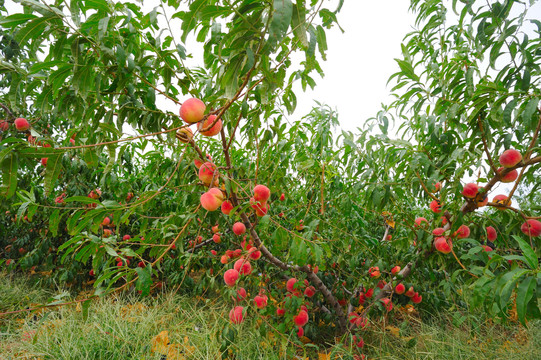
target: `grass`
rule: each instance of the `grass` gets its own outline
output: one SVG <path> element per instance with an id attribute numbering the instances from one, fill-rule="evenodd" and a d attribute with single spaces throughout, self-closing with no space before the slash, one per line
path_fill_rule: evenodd
<path id="1" fill-rule="evenodd" d="M 230 305 L 203 299 L 199 300 L 165 292 L 159 296 L 142 299 L 135 295 L 125 294 L 92 301 L 86 314 L 81 304 L 49 309 L 41 312 L 27 313 L 0 317 L 0 359 L 79 359 L 220 359 L 224 353 L 230 359 L 352 359 L 349 348 L 339 344 L 330 344 L 318 347 L 309 343 L 301 346 L 295 335 L 287 336 L 268 331 L 264 321 L 253 316 L 253 312 L 243 324 L 230 327 L 235 335 L 225 352 L 222 330 L 228 327 L 228 314 Z M 402 312 L 392 325 L 381 323 L 372 325 L 364 337 L 366 344 L 364 350 L 369 359 L 522 359 L 541 359 L 541 323 L 534 323 L 527 329 L 514 324 L 498 325 L 480 316 L 468 315 L 459 327 L 453 325 L 450 313 L 427 322 L 420 321 L 418 316 Z M 54 292 L 32 285 L 27 279 L 13 278 L 0 273 L 0 312 L 21 309 L 44 301 L 63 290 Z M 160 333 L 168 335 L 162 344 L 157 340 Z M 331 356 L 324 356 L 325 349 Z"/>

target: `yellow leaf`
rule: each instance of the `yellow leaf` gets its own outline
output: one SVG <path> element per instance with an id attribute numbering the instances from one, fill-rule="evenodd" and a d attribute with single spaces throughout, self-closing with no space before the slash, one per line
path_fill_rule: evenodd
<path id="1" fill-rule="evenodd" d="M 330 354 L 324 353 L 318 353 L 318 360 L 331 360 Z"/>
<path id="2" fill-rule="evenodd" d="M 396 327 L 388 325 L 385 329 L 389 331 L 390 332 L 392 336 L 399 338 L 400 337 L 399 332 L 400 334 L 400 330 Z"/>
<path id="3" fill-rule="evenodd" d="M 161 331 L 157 336 L 152 339 L 152 346 L 151 350 L 153 353 L 156 352 L 163 355 L 167 355 L 168 347 L 169 343 L 168 332 L 166 331 Z"/>
<path id="4" fill-rule="evenodd" d="M 387 219 L 386 221 L 387 225 L 388 225 L 392 228 L 394 229 L 395 227 L 395 221 L 391 219 Z"/>

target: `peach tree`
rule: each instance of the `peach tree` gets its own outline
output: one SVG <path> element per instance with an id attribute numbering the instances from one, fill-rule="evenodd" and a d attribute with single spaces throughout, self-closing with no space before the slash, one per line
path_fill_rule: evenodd
<path id="1" fill-rule="evenodd" d="M 343 0 L 330 5 L 321 0 L 221 0 L 161 1 L 156 7 L 103 0 L 47 1 L 23 0 L 0 7 L 2 34 L 0 152 L 2 187 L 0 249 L 3 266 L 16 270 L 45 271 L 71 285 L 93 284 L 97 296 L 120 290 L 137 290 L 144 296 L 165 284 L 183 292 L 220 297 L 232 307 L 222 334 L 224 355 L 238 323 L 255 316 L 279 332 L 320 339 L 340 333 L 361 357 L 363 333 L 370 323 L 404 305 L 432 311 L 466 305 L 481 306 L 497 319 L 506 319 L 515 305 L 519 321 L 539 317 L 539 186 L 539 167 L 541 22 L 528 15 L 529 5 L 513 1 L 487 3 L 480 1 L 411 0 L 411 10 L 417 14 L 415 29 L 405 37 L 398 71 L 390 79 L 396 99 L 354 133 L 339 130 L 338 113 L 324 104 L 302 117 L 294 113 L 300 88 L 315 87 L 315 75 L 322 75 L 327 46 L 325 32 L 336 24 Z"/>

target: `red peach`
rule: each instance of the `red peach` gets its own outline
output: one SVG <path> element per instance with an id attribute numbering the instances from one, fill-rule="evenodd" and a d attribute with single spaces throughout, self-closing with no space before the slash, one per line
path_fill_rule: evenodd
<path id="1" fill-rule="evenodd" d="M 309 317 L 308 313 L 304 310 L 302 310 L 294 317 L 294 321 L 295 325 L 301 327 L 305 325 L 309 321 Z"/>
<path id="2" fill-rule="evenodd" d="M 304 294 L 305 296 L 309 298 L 313 297 L 314 296 L 316 291 L 314 286 L 309 286 L 305 289 Z"/>
<path id="3" fill-rule="evenodd" d="M 229 215 L 232 209 L 234 208 L 232 204 L 229 200 L 227 200 L 223 202 L 221 206 L 221 210 L 225 215 Z"/>
<path id="4" fill-rule="evenodd" d="M 366 298 L 371 298 L 373 295 L 374 290 L 371 288 L 369 288 L 366 292 L 365 294 Z"/>
<path id="5" fill-rule="evenodd" d="M 287 281 L 286 286 L 287 291 L 292 292 L 298 292 L 294 285 L 296 284 L 297 280 L 296 278 L 291 278 Z"/>
<path id="6" fill-rule="evenodd" d="M 216 165 L 210 162 L 205 162 L 199 169 L 199 178 L 204 184 L 209 185 L 210 185 L 214 176 L 214 173 L 216 169 Z"/>
<path id="7" fill-rule="evenodd" d="M 380 299 L 380 300 L 384 305 L 385 308 L 388 312 L 392 310 L 393 306 L 393 305 L 390 299 L 388 298 L 382 298 L 384 299 Z"/>
<path id="8" fill-rule="evenodd" d="M 433 200 L 430 204 L 430 209 L 435 213 L 440 213 L 441 211 L 441 205 L 439 201 L 437 200 Z"/>
<path id="9" fill-rule="evenodd" d="M 477 200 L 477 207 L 483 207 L 487 205 L 488 203 L 488 196 L 484 195 L 482 198 Z"/>
<path id="10" fill-rule="evenodd" d="M 281 308 L 277 308 L 276 310 L 276 314 L 277 316 L 281 316 L 285 315 L 285 309 Z"/>
<path id="11" fill-rule="evenodd" d="M 131 236 L 129 235 L 124 235 L 122 239 L 124 240 L 122 241 L 126 241 L 131 239 Z"/>
<path id="12" fill-rule="evenodd" d="M 518 171 L 515 169 L 513 169 L 513 170 L 509 172 L 501 178 L 501 182 L 504 183 L 510 183 L 515 181 L 518 177 Z M 499 174 L 505 169 L 502 167 L 497 170 Z"/>
<path id="13" fill-rule="evenodd" d="M 212 250 L 210 251 L 213 256 L 216 256 L 217 254 L 216 250 Z"/>
<path id="14" fill-rule="evenodd" d="M 214 234 L 213 237 L 213 241 L 218 244 L 221 243 L 221 239 L 220 234 Z"/>
<path id="15" fill-rule="evenodd" d="M 254 198 L 255 200 L 264 204 L 266 203 L 270 196 L 270 189 L 264 185 L 256 185 L 254 188 Z"/>
<path id="16" fill-rule="evenodd" d="M 416 292 L 413 297 L 411 297 L 412 302 L 416 304 L 420 303 L 422 300 L 422 296 L 421 296 Z"/>
<path id="17" fill-rule="evenodd" d="M 89 272 L 89 276 L 92 276 L 92 278 L 95 274 L 94 270 L 92 268 Z"/>
<path id="18" fill-rule="evenodd" d="M 391 273 L 393 276 L 400 272 L 401 268 L 400 266 L 396 266 L 391 269 Z"/>
<path id="19" fill-rule="evenodd" d="M 209 115 L 207 119 L 204 121 L 197 124 L 197 127 L 201 134 L 205 136 L 209 137 L 217 135 L 221 131 L 222 127 L 222 120 L 220 119 L 209 129 L 205 131 L 203 130 L 207 128 L 215 122 L 216 116 L 214 115 Z"/>
<path id="20" fill-rule="evenodd" d="M 279 199 L 281 201 L 285 201 L 285 195 L 286 194 L 282 193 Z"/>
<path id="21" fill-rule="evenodd" d="M 185 128 L 180 129 L 177 133 L 178 138 L 180 142 L 185 143 L 189 143 L 193 138 L 193 132 L 189 127 L 185 127 Z"/>
<path id="22" fill-rule="evenodd" d="M 405 286 L 401 283 L 399 284 L 395 287 L 395 292 L 398 294 L 403 294 L 405 291 Z"/>
<path id="23" fill-rule="evenodd" d="M 4 131 L 4 132 L 8 130 L 10 125 L 10 123 L 4 120 L 0 120 L 0 131 Z"/>
<path id="24" fill-rule="evenodd" d="M 489 225 L 486 229 L 487 235 L 487 239 L 492 242 L 494 242 L 497 238 L 497 233 L 494 227 L 490 226 Z"/>
<path id="25" fill-rule="evenodd" d="M 499 210 L 506 210 L 506 206 L 511 206 L 512 202 L 506 195 L 503 195 L 501 194 L 494 197 L 492 202 L 502 206 L 497 206 L 495 207 Z"/>
<path id="26" fill-rule="evenodd" d="M 239 272 L 235 269 L 228 269 L 224 274 L 224 280 L 227 285 L 231 287 L 234 286 L 239 277 Z"/>
<path id="27" fill-rule="evenodd" d="M 200 121 L 203 119 L 206 108 L 205 104 L 200 100 L 196 98 L 190 98 L 182 103 L 179 112 L 180 117 L 186 122 L 192 124 L 190 123 L 195 123 Z"/>
<path id="28" fill-rule="evenodd" d="M 250 263 L 247 259 L 241 258 L 234 263 L 234 269 L 238 271 L 239 273 L 243 275 L 247 275 L 251 274 L 252 270 L 252 267 Z"/>
<path id="29" fill-rule="evenodd" d="M 241 306 L 236 306 L 230 311 L 229 315 L 230 321 L 234 324 L 239 324 L 243 322 L 243 309 L 245 309 Z"/>
<path id="30" fill-rule="evenodd" d="M 229 260 L 229 256 L 225 255 L 224 255 L 220 258 L 220 262 L 223 264 L 227 264 Z"/>
<path id="31" fill-rule="evenodd" d="M 521 162 L 522 160 L 522 156 L 520 152 L 516 150 L 512 149 L 507 149 L 509 150 L 504 151 L 500 157 L 499 160 L 501 165 L 507 168 L 510 168 L 515 166 Z"/>
<path id="32" fill-rule="evenodd" d="M 211 188 L 210 190 L 202 195 L 201 194 L 200 202 L 202 207 L 208 211 L 214 211 L 218 209 L 222 203 L 223 201 L 223 193 L 217 188 Z"/>
<path id="33" fill-rule="evenodd" d="M 457 231 L 456 230 L 455 235 L 459 238 L 466 238 L 470 235 L 470 231 L 469 227 L 465 225 L 461 225 Z"/>
<path id="34" fill-rule="evenodd" d="M 533 237 L 537 237 L 541 235 L 541 222 L 537 220 L 533 219 L 529 219 L 524 223 L 522 224 L 521 229 L 521 230 L 525 235 Z"/>
<path id="35" fill-rule="evenodd" d="M 452 243 L 449 239 L 449 241 L 444 237 L 439 237 L 434 240 L 434 245 L 436 249 L 437 250 L 445 254 L 451 253 L 452 249 Z"/>
<path id="36" fill-rule="evenodd" d="M 427 223 L 428 225 L 428 222 L 426 218 L 422 217 L 419 217 L 415 219 L 415 223 L 416 225 L 415 227 L 421 226 L 421 224 L 423 221 Z"/>
<path id="37" fill-rule="evenodd" d="M 413 297 L 415 293 L 414 290 L 413 286 L 411 286 L 405 293 L 406 296 L 409 297 Z"/>
<path id="38" fill-rule="evenodd" d="M 262 217 L 265 216 L 270 208 L 270 206 L 267 202 L 266 206 L 262 207 L 258 206 L 256 209 L 256 214 L 258 217 Z"/>
<path id="39" fill-rule="evenodd" d="M 479 190 L 479 188 L 477 184 L 473 183 L 466 183 L 463 188 L 462 195 L 467 198 L 475 198 Z"/>
<path id="40" fill-rule="evenodd" d="M 245 289 L 241 287 L 241 288 L 238 289 L 236 293 L 236 299 L 233 300 L 239 302 L 245 299 L 247 295 L 247 293 Z"/>
<path id="41" fill-rule="evenodd" d="M 432 235 L 435 236 L 439 236 L 443 235 L 444 231 L 444 229 L 442 228 L 437 228 L 433 230 Z"/>
<path id="42" fill-rule="evenodd" d="M 379 278 L 381 274 L 379 268 L 380 267 L 372 267 L 368 270 L 370 277 L 376 278 Z"/>
<path id="43" fill-rule="evenodd" d="M 48 159 L 49 158 L 41 158 L 41 162 L 42 166 L 46 167 Z"/>
<path id="44" fill-rule="evenodd" d="M 266 295 L 256 295 L 254 298 L 254 302 L 255 306 L 259 309 L 262 309 L 266 307 L 268 298 Z"/>
<path id="45" fill-rule="evenodd" d="M 245 233 L 246 232 L 246 228 L 244 224 L 241 222 L 236 222 L 233 226 L 233 232 L 237 235 L 241 235 Z"/>
<path id="46" fill-rule="evenodd" d="M 30 128 L 30 124 L 29 123 L 26 119 L 22 118 L 17 118 L 14 120 L 14 124 L 17 130 L 20 131 L 26 131 Z"/>
<path id="47" fill-rule="evenodd" d="M 218 233 L 219 229 L 218 225 L 216 225 L 211 228 L 211 229 L 214 234 Z"/>
<path id="48" fill-rule="evenodd" d="M 257 250 L 254 251 L 249 254 L 250 259 L 255 260 L 257 260 L 262 257 L 260 256 L 262 255 L 261 251 Z"/>
<path id="49" fill-rule="evenodd" d="M 107 238 L 112 235 L 112 231 L 109 229 L 104 229 L 103 232 L 103 237 L 106 238 Z"/>

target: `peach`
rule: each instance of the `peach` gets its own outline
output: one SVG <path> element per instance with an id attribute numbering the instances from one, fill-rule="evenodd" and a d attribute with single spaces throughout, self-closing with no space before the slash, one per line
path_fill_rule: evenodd
<path id="1" fill-rule="evenodd" d="M 383 280 L 380 280 L 377 285 L 377 286 L 379 289 L 383 289 L 386 284 L 387 283 Z"/>
<path id="2" fill-rule="evenodd" d="M 94 276 L 95 274 L 94 270 L 92 268 L 89 272 L 90 277 L 91 276 Z"/>
<path id="3" fill-rule="evenodd" d="M 441 211 L 441 205 L 439 201 L 437 200 L 433 200 L 430 204 L 430 209 L 435 213 L 440 213 Z"/>
<path id="4" fill-rule="evenodd" d="M 386 239 L 387 241 L 391 241 L 392 239 L 392 235 L 387 235 Z"/>
<path id="5" fill-rule="evenodd" d="M 4 132 L 8 130 L 10 125 L 10 123 L 4 120 L 0 120 L 0 131 L 4 131 Z"/>
<path id="6" fill-rule="evenodd" d="M 241 288 L 238 289 L 236 293 L 236 299 L 233 300 L 239 302 L 245 299 L 247 295 L 247 293 L 245 289 L 241 287 Z"/>
<path id="7" fill-rule="evenodd" d="M 294 322 L 296 326 L 301 327 L 305 325 L 309 320 L 309 316 L 307 312 L 308 311 L 302 310 L 294 317 Z"/>
<path id="8" fill-rule="evenodd" d="M 299 290 L 295 289 L 295 285 L 297 281 L 297 279 L 295 278 L 291 278 L 287 280 L 286 287 L 287 291 L 292 292 L 299 292 L 297 291 Z"/>
<path id="9" fill-rule="evenodd" d="M 352 339 L 354 345 L 355 344 L 357 347 L 362 348 L 363 348 L 365 344 L 363 339 L 359 336 L 354 335 Z"/>
<path id="10" fill-rule="evenodd" d="M 437 192 L 441 190 L 441 182 L 437 182 L 434 186 L 435 190 L 434 192 Z"/>
<path id="11" fill-rule="evenodd" d="M 401 283 L 399 284 L 395 287 L 395 292 L 398 294 L 403 294 L 405 291 L 405 286 Z"/>
<path id="12" fill-rule="evenodd" d="M 495 196 L 493 200 L 493 204 L 494 203 L 502 206 L 497 206 L 495 207 L 499 210 L 505 210 L 506 208 L 506 206 L 511 206 L 512 202 L 507 196 L 503 195 L 500 194 L 500 195 Z"/>
<path id="13" fill-rule="evenodd" d="M 48 159 L 49 158 L 41 158 L 41 162 L 42 166 L 46 167 Z"/>
<path id="14" fill-rule="evenodd" d="M 316 291 L 314 286 L 309 286 L 305 289 L 304 294 L 305 296 L 309 298 L 313 297 L 314 296 Z"/>
<path id="15" fill-rule="evenodd" d="M 396 266 L 391 269 L 391 273 L 393 276 L 399 273 L 401 269 L 401 267 L 400 266 Z"/>
<path id="16" fill-rule="evenodd" d="M 255 260 L 259 260 L 257 259 L 261 258 L 262 252 L 258 250 L 255 250 L 249 254 L 250 259 Z M 255 249 L 257 248 L 253 248 L 251 249 Z"/>
<path id="17" fill-rule="evenodd" d="M 241 306 L 236 306 L 230 311 L 229 315 L 230 321 L 234 324 L 239 324 L 243 322 L 244 321 L 243 316 L 243 309 L 245 309 Z"/>
<path id="18" fill-rule="evenodd" d="M 103 237 L 106 238 L 107 238 L 112 235 L 112 231 L 108 229 L 104 229 L 103 232 Z"/>
<path id="19" fill-rule="evenodd" d="M 232 204 L 229 200 L 227 200 L 223 202 L 221 206 L 221 210 L 225 215 L 229 215 L 230 213 L 233 209 L 234 208 Z"/>
<path id="20" fill-rule="evenodd" d="M 365 294 L 366 298 L 371 298 L 373 296 L 374 290 L 371 288 L 369 288 L 366 292 Z"/>
<path id="21" fill-rule="evenodd" d="M 388 298 L 384 298 L 380 300 L 383 304 L 385 308 L 388 312 L 392 310 L 393 306 L 393 305 L 390 299 Z"/>
<path id="22" fill-rule="evenodd" d="M 522 161 L 522 156 L 520 152 L 516 150 L 512 149 L 508 149 L 503 152 L 499 159 L 500 163 L 503 167 L 510 168 L 514 167 Z"/>
<path id="23" fill-rule="evenodd" d="M 447 239 L 448 238 L 443 237 L 439 237 L 434 240 L 434 245 L 436 249 L 437 250 L 445 254 L 451 253 L 452 249 L 452 242 Z"/>
<path id="24" fill-rule="evenodd" d="M 381 274 L 379 268 L 380 267 L 372 267 L 368 270 L 370 277 L 376 278 L 379 278 Z"/>
<path id="25" fill-rule="evenodd" d="M 208 211 L 214 211 L 219 208 L 223 201 L 223 193 L 217 188 L 212 188 L 205 193 L 201 195 L 200 202 L 202 207 Z"/>
<path id="26" fill-rule="evenodd" d="M 188 127 L 187 127 L 180 129 L 177 133 L 177 137 L 181 143 L 189 143 L 193 138 L 193 131 Z"/>
<path id="27" fill-rule="evenodd" d="M 304 336 L 304 329 L 302 327 L 298 327 L 297 334 L 298 337 L 300 338 Z"/>
<path id="28" fill-rule="evenodd" d="M 199 169 L 199 178 L 204 184 L 209 185 L 212 181 L 216 169 L 216 165 L 210 162 L 205 162 Z"/>
<path id="29" fill-rule="evenodd" d="M 241 235 L 245 233 L 246 231 L 246 226 L 241 222 L 236 222 L 233 226 L 232 231 L 237 235 Z"/>
<path id="30" fill-rule="evenodd" d="M 414 293 L 414 289 L 412 285 L 405 293 L 404 295 L 408 297 L 410 297 L 414 296 L 415 292 Z"/>
<path id="31" fill-rule="evenodd" d="M 482 245 L 483 248 L 485 252 L 490 252 L 494 250 L 489 246 L 487 245 Z"/>
<path id="32" fill-rule="evenodd" d="M 26 131 L 30 128 L 30 124 L 29 123 L 26 119 L 22 118 L 17 118 L 14 120 L 14 124 L 17 130 L 20 131 Z"/>
<path id="33" fill-rule="evenodd" d="M 212 239 L 213 239 L 214 242 L 218 244 L 221 243 L 221 239 L 220 234 L 214 234 Z"/>
<path id="34" fill-rule="evenodd" d="M 415 227 L 421 226 L 421 224 L 423 221 L 427 223 L 428 225 L 428 222 L 426 218 L 422 217 L 419 217 L 415 219 L 415 223 L 416 225 Z"/>
<path id="35" fill-rule="evenodd" d="M 210 251 L 213 256 L 217 256 L 217 254 L 216 250 L 212 250 Z"/>
<path id="36" fill-rule="evenodd" d="M 254 302 L 255 306 L 259 309 L 262 309 L 266 307 L 268 298 L 266 295 L 256 295 L 254 298 Z"/>
<path id="37" fill-rule="evenodd" d="M 196 98 L 190 98 L 182 103 L 179 112 L 180 117 L 186 122 L 192 124 L 190 123 L 195 123 L 200 121 L 203 119 L 206 108 L 205 104 L 200 100 Z"/>
<path id="38" fill-rule="evenodd" d="M 255 201 L 257 201 L 263 204 L 265 204 L 269 198 L 270 196 L 270 192 L 269 188 L 264 185 L 256 185 L 253 190 L 254 192 L 254 197 Z"/>
<path id="39" fill-rule="evenodd" d="M 497 233 L 494 227 L 490 226 L 489 225 L 486 229 L 487 235 L 487 239 L 492 242 L 494 242 L 497 238 Z"/>
<path id="40" fill-rule="evenodd" d="M 455 232 L 455 236 L 459 238 L 466 238 L 470 235 L 470 231 L 469 227 L 465 225 L 461 225 L 457 231 Z"/>
<path id="41" fill-rule="evenodd" d="M 446 225 L 448 222 L 448 220 L 445 216 L 441 218 L 442 224 L 442 225 Z"/>
<path id="42" fill-rule="evenodd" d="M 537 237 L 541 235 L 541 222 L 537 220 L 533 219 L 529 219 L 524 223 L 522 224 L 521 229 L 521 230 L 525 235 L 533 237 Z"/>
<path id="43" fill-rule="evenodd" d="M 225 255 L 222 255 L 220 259 L 220 262 L 223 264 L 227 264 L 229 260 L 229 256 Z"/>
<path id="44" fill-rule="evenodd" d="M 276 310 L 276 314 L 277 316 L 281 316 L 285 315 L 285 309 L 281 308 L 277 308 Z"/>
<path id="45" fill-rule="evenodd" d="M 488 198 L 485 193 L 485 195 L 480 199 L 478 197 L 477 203 L 477 207 L 483 207 L 487 205 L 488 203 Z"/>
<path id="46" fill-rule="evenodd" d="M 518 177 L 518 171 L 515 169 L 513 169 L 513 170 L 509 172 L 501 178 L 501 182 L 506 183 L 510 183 L 515 181 Z M 497 170 L 498 171 L 498 175 L 499 174 L 505 169 L 502 167 Z"/>
<path id="47" fill-rule="evenodd" d="M 279 199 L 281 201 L 285 201 L 285 195 L 286 194 L 282 193 Z"/>
<path id="48" fill-rule="evenodd" d="M 299 220 L 299 222 L 295 227 L 297 231 L 302 231 L 304 228 L 303 220 Z"/>
<path id="49" fill-rule="evenodd" d="M 444 229 L 442 228 L 436 228 L 432 231 L 432 235 L 435 236 L 442 236 L 444 232 Z"/>
<path id="50" fill-rule="evenodd" d="M 220 226 L 216 225 L 211 227 L 211 231 L 215 234 L 218 233 L 219 229 L 219 227 Z"/>
<path id="51" fill-rule="evenodd" d="M 422 299 L 422 296 L 421 296 L 416 292 L 412 298 L 411 296 L 411 299 L 413 303 L 417 304 L 421 303 Z"/>
<path id="52" fill-rule="evenodd" d="M 224 274 L 224 280 L 226 284 L 227 285 L 231 287 L 235 285 L 239 277 L 239 272 L 235 269 L 228 269 Z"/>
<path id="53" fill-rule="evenodd" d="M 479 190 L 479 188 L 477 184 L 473 183 L 466 183 L 463 188 L 462 195 L 467 198 L 474 198 L 476 197 Z"/>
<path id="54" fill-rule="evenodd" d="M 262 217 L 265 216 L 270 208 L 270 205 L 267 203 L 265 207 L 261 208 L 262 207 L 258 207 L 256 210 L 256 214 L 258 217 Z"/>
<path id="55" fill-rule="evenodd" d="M 247 275 L 251 274 L 252 270 L 252 267 L 250 263 L 247 259 L 241 258 L 234 263 L 234 269 L 238 271 L 241 275 Z"/>
<path id="56" fill-rule="evenodd" d="M 205 136 L 209 137 L 217 135 L 221 131 L 222 127 L 222 120 L 220 119 L 209 129 L 205 131 L 204 130 L 215 122 L 216 116 L 214 115 L 209 115 L 207 119 L 205 121 L 198 123 L 197 127 L 200 132 L 203 136 Z"/>
<path id="57" fill-rule="evenodd" d="M 124 241 L 130 240 L 131 238 L 131 236 L 127 234 L 128 235 L 124 235 L 122 239 Z"/>

